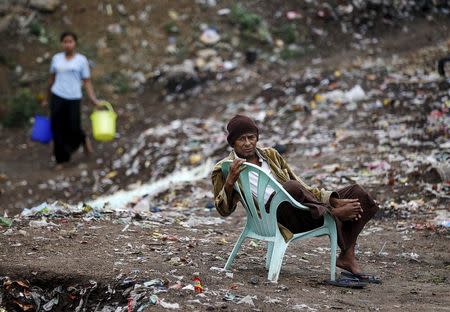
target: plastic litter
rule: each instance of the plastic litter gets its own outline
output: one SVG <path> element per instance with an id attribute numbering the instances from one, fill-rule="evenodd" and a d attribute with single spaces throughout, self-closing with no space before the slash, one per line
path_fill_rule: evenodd
<path id="1" fill-rule="evenodd" d="M 204 178 L 209 174 L 213 164 L 211 160 L 207 160 L 206 162 L 190 170 L 188 169 L 183 169 L 158 181 L 152 183 L 148 183 L 141 186 L 140 187 L 130 191 L 121 191 L 109 196 L 100 197 L 97 199 L 86 203 L 90 206 L 97 209 L 101 209 L 107 205 L 107 209 L 121 209 L 134 198 L 138 198 L 144 196 L 150 196 L 166 190 L 170 186 L 186 182 L 193 182 Z"/>
<path id="2" fill-rule="evenodd" d="M 434 218 L 433 223 L 438 226 L 443 226 L 441 227 L 449 228 L 450 226 L 450 214 L 448 210 L 438 210 L 434 212 L 438 215 Z"/>
<path id="3" fill-rule="evenodd" d="M 204 290 L 204 288 L 201 281 L 199 277 L 195 277 L 193 280 L 194 284 L 194 289 L 196 293 L 202 293 Z"/>
<path id="4" fill-rule="evenodd" d="M 254 305 L 253 299 L 256 299 L 256 296 L 253 297 L 249 295 L 247 295 L 237 302 L 239 304 L 246 304 L 251 306 L 255 306 Z"/>
<path id="5" fill-rule="evenodd" d="M 215 29 L 209 28 L 204 30 L 200 37 L 200 41 L 206 44 L 213 44 L 217 43 L 220 39 L 221 38 L 217 31 Z"/>
<path id="6" fill-rule="evenodd" d="M 179 309 L 180 307 L 181 306 L 177 303 L 173 303 L 165 302 L 163 299 L 162 301 L 161 299 L 160 304 L 163 308 L 170 309 Z"/>

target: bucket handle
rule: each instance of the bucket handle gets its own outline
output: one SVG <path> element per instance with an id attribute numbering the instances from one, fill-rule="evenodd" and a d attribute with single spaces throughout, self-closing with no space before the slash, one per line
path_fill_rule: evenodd
<path id="1" fill-rule="evenodd" d="M 114 110 L 112 106 L 112 104 L 107 101 L 101 101 L 99 104 L 106 107 L 108 110 L 114 112 Z"/>

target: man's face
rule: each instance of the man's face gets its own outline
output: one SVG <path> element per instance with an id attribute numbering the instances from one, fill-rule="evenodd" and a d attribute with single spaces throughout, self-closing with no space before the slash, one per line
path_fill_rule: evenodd
<path id="1" fill-rule="evenodd" d="M 256 144 L 258 140 L 257 134 L 255 133 L 245 133 L 237 138 L 235 142 L 233 148 L 238 157 L 246 159 L 248 159 L 252 157 L 256 154 Z"/>

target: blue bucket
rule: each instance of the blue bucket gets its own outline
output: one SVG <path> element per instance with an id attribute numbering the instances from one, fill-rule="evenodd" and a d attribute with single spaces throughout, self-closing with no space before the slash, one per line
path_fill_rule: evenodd
<path id="1" fill-rule="evenodd" d="M 34 124 L 32 130 L 31 139 L 34 141 L 41 142 L 39 143 L 47 144 L 51 141 L 53 137 L 51 127 L 51 123 L 49 118 L 45 116 L 36 115 L 35 118 Z"/>

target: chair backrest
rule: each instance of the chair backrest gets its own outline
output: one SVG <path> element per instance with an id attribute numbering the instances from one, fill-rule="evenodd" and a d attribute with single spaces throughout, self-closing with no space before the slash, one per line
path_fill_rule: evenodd
<path id="1" fill-rule="evenodd" d="M 267 237 L 275 236 L 278 230 L 277 219 L 277 209 L 282 202 L 288 202 L 301 209 L 310 210 L 308 208 L 299 203 L 294 199 L 286 191 L 277 181 L 268 175 L 259 167 L 253 164 L 245 162 L 244 164 L 245 168 L 240 174 L 239 180 L 235 183 L 234 188 L 238 193 L 241 199 L 241 202 L 245 209 L 247 214 L 247 223 L 256 234 Z M 250 178 L 249 176 L 251 172 L 257 173 L 258 179 L 256 197 L 252 194 L 250 184 Z M 271 196 L 270 206 L 267 212 L 265 206 L 265 197 L 266 189 L 270 187 L 276 193 Z M 228 160 L 222 163 L 221 167 L 224 177 L 228 175 L 232 161 Z"/>

